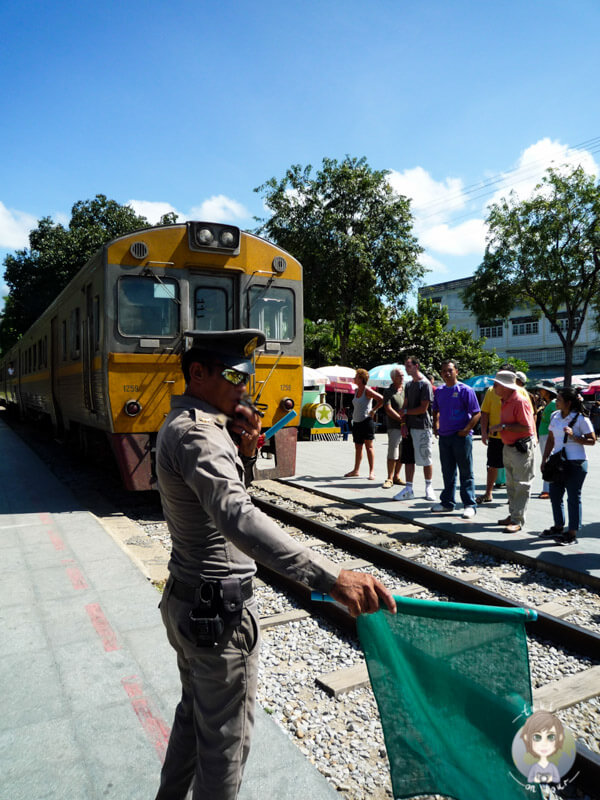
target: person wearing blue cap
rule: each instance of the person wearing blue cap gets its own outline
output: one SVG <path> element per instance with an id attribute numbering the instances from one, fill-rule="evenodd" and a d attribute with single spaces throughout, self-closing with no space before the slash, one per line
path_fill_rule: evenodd
<path id="1" fill-rule="evenodd" d="M 395 609 L 394 597 L 379 581 L 367 574 L 345 570 L 297 542 L 254 506 L 245 488 L 245 479 L 254 458 L 261 425 L 258 413 L 242 402 L 247 382 L 253 372 L 253 353 L 266 342 L 260 330 L 247 329 L 223 332 L 189 332 L 193 346 L 182 355 L 182 368 L 187 387 L 184 395 L 172 398 L 172 409 L 158 435 L 156 461 L 158 486 L 172 542 L 169 577 L 159 606 L 169 641 L 176 652 L 182 687 L 181 700 L 177 706 L 156 800 L 184 800 L 191 787 L 193 800 L 234 800 L 238 795 L 252 731 L 258 667 L 259 623 L 252 583 L 258 561 L 321 592 L 328 593 L 355 615 L 377 611 L 382 600 L 392 613 Z"/>

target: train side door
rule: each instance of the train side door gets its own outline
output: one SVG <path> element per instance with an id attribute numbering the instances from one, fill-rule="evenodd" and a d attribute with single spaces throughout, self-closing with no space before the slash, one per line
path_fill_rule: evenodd
<path id="1" fill-rule="evenodd" d="M 60 361 L 61 346 L 59 336 L 58 317 L 53 317 L 51 321 L 50 350 L 50 368 L 51 396 L 56 426 L 58 430 L 62 430 L 63 426 L 63 422 L 59 399 L 60 395 L 58 368 Z"/>
<path id="2" fill-rule="evenodd" d="M 97 411 L 95 402 L 95 398 L 93 390 L 92 379 L 94 355 L 94 332 L 95 328 L 94 313 L 94 307 L 92 295 L 92 284 L 86 285 L 86 300 L 85 315 L 82 322 L 83 390 L 85 408 L 93 414 Z"/>
<path id="3" fill-rule="evenodd" d="M 238 317 L 235 312 L 234 278 L 227 276 L 198 276 L 197 280 L 193 282 L 192 307 L 193 330 L 212 331 L 231 330 L 237 326 Z"/>

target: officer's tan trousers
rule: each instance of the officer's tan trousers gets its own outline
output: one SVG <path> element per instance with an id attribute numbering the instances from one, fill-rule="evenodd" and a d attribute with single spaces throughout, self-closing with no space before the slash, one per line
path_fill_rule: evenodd
<path id="1" fill-rule="evenodd" d="M 237 798 L 248 753 L 254 720 L 254 705 L 257 681 L 259 648 L 259 631 L 257 609 L 254 603 L 243 610 L 241 625 L 227 628 L 219 645 L 215 647 L 197 647 L 190 639 L 187 624 L 192 604 L 178 599 L 171 594 L 171 581 L 168 581 L 160 606 L 169 641 L 176 651 L 182 687 L 182 696 L 176 710 L 156 800 L 184 800 L 191 786 L 193 800 L 233 800 Z"/>

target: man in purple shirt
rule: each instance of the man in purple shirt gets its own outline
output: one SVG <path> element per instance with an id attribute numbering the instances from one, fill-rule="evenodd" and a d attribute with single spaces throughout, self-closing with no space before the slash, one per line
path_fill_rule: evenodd
<path id="1" fill-rule="evenodd" d="M 433 513 L 448 513 L 454 511 L 455 503 L 456 473 L 458 468 L 460 482 L 460 493 L 464 508 L 462 517 L 466 519 L 474 517 L 476 508 L 475 488 L 472 455 L 472 432 L 480 418 L 481 412 L 475 393 L 471 387 L 458 382 L 458 371 L 453 360 L 445 360 L 441 368 L 441 375 L 445 385 L 436 390 L 433 404 L 434 432 L 439 438 L 439 451 L 444 485 L 439 504 L 432 506 Z"/>

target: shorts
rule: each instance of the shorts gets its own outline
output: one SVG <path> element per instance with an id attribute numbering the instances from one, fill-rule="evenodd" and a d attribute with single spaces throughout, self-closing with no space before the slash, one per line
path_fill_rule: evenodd
<path id="1" fill-rule="evenodd" d="M 488 437 L 487 454 L 487 468 L 493 468 L 500 469 L 504 467 L 503 458 L 503 443 L 500 437 Z"/>
<path id="2" fill-rule="evenodd" d="M 412 429 L 410 430 L 414 451 L 414 463 L 418 466 L 431 466 L 433 463 L 433 448 L 434 436 L 431 429 L 426 428 L 424 429 Z"/>
<path id="3" fill-rule="evenodd" d="M 402 441 L 403 443 L 401 428 L 388 428 L 388 447 L 387 458 L 390 460 L 397 460 L 401 457 L 402 447 Z"/>
<path id="4" fill-rule="evenodd" d="M 414 450 L 412 439 L 410 435 L 402 438 L 401 455 L 400 459 L 402 464 L 414 465 L 415 461 Z"/>
<path id="5" fill-rule="evenodd" d="M 362 445 L 366 441 L 374 439 L 375 431 L 375 421 L 369 418 L 360 422 L 352 422 L 352 435 L 354 444 Z"/>

